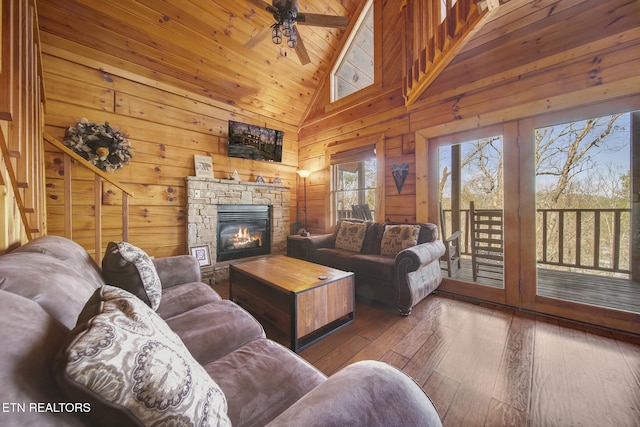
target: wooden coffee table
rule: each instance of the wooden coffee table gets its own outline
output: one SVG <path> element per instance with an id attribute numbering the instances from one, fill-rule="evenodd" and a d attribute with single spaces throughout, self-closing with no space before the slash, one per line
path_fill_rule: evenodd
<path id="1" fill-rule="evenodd" d="M 354 321 L 355 291 L 353 273 L 343 271 L 298 259 L 285 256 L 275 256 L 244 262 L 231 264 L 229 273 L 230 291 L 230 299 L 244 307 L 262 321 L 268 322 L 278 330 L 290 336 L 290 348 L 297 352 L 305 348 L 319 339 Z"/>

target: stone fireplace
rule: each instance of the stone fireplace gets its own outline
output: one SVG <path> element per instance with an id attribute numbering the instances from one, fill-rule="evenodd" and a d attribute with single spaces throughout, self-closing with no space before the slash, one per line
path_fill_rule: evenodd
<path id="1" fill-rule="evenodd" d="M 263 237 L 263 242 L 268 241 L 269 253 L 274 254 L 285 254 L 290 225 L 290 191 L 289 187 L 273 184 L 259 183 L 197 177 L 186 177 L 187 193 L 187 247 L 208 245 L 214 266 L 214 277 L 220 277 L 224 279 L 230 258 L 224 255 L 219 259 L 218 254 L 220 247 L 220 231 L 218 226 L 220 213 L 224 216 L 229 211 L 248 209 L 253 212 L 267 208 L 269 234 Z M 240 253 L 240 257 L 260 255 L 250 252 Z M 240 240 L 248 238 L 239 236 Z M 235 256 L 238 252 L 231 251 Z M 231 221 L 238 221 L 237 217 Z"/>

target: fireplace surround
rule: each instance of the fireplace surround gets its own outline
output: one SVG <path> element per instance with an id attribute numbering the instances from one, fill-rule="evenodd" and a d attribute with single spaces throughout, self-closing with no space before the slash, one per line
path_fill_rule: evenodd
<path id="1" fill-rule="evenodd" d="M 187 200 L 187 248 L 193 246 L 208 245 L 211 253 L 211 258 L 214 262 L 215 276 L 223 280 L 228 272 L 229 261 L 218 261 L 218 211 L 220 205 L 261 205 L 270 207 L 270 232 L 269 237 L 271 254 L 286 254 L 287 237 L 290 230 L 290 187 L 279 184 L 273 184 L 235 181 L 230 180 L 190 176 L 186 178 Z"/>

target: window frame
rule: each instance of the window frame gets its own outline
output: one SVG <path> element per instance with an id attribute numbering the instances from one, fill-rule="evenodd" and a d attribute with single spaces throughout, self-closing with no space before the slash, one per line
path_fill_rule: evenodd
<path id="1" fill-rule="evenodd" d="M 382 37 L 380 37 L 381 31 L 382 2 L 374 0 L 369 0 L 364 3 L 358 13 L 353 14 L 359 18 L 350 26 L 348 35 L 341 44 L 338 49 L 339 53 L 335 59 L 331 71 L 328 76 L 329 80 L 327 87 L 329 91 L 329 103 L 327 107 L 328 111 L 339 109 L 359 99 L 372 96 L 382 90 Z M 370 4 L 373 9 L 374 37 L 374 83 L 368 86 L 337 100 L 334 99 L 334 74 L 341 63 L 358 31 L 358 29 L 366 15 L 367 8 Z"/>
<path id="2" fill-rule="evenodd" d="M 326 174 L 329 178 L 328 186 L 325 198 L 325 231 L 332 230 L 337 222 L 337 213 L 335 203 L 335 190 L 336 186 L 335 179 L 332 169 L 331 158 L 339 153 L 368 146 L 375 145 L 376 161 L 376 181 L 378 184 L 375 190 L 375 203 L 374 220 L 380 222 L 384 221 L 385 215 L 385 186 L 380 184 L 385 182 L 385 138 L 383 134 L 381 135 L 374 135 L 346 140 L 340 143 L 326 148 L 325 155 L 325 169 Z"/>
<path id="3" fill-rule="evenodd" d="M 377 183 L 372 186 L 367 186 L 365 178 L 367 174 L 366 162 L 370 160 L 377 160 L 374 153 L 374 156 L 369 155 L 365 155 L 360 159 L 335 163 L 331 164 L 333 178 L 332 182 L 336 185 L 331 190 L 333 194 L 332 200 L 334 212 L 337 220 L 351 218 L 351 215 L 340 219 L 339 211 L 347 212 L 348 210 L 346 206 L 339 210 L 338 201 L 341 194 L 350 193 L 357 193 L 358 200 L 357 204 L 360 205 L 364 204 L 368 192 L 373 191 L 375 193 L 378 187 Z M 344 173 L 348 171 L 340 171 L 340 165 L 349 165 L 351 164 L 358 164 L 357 174 L 362 172 L 362 176 L 358 175 L 358 188 L 353 189 L 335 188 L 340 182 L 345 183 L 340 178 L 340 172 Z M 373 206 L 369 206 L 375 216 L 376 206 L 376 197 L 374 196 Z M 377 181 L 377 163 L 376 161 L 374 172 L 376 181 Z"/>

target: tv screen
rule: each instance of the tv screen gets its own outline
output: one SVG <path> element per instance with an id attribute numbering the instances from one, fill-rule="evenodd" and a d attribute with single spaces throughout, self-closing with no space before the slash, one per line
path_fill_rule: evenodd
<path id="1" fill-rule="evenodd" d="M 242 123 L 234 121 L 229 121 L 228 138 L 228 153 L 229 157 L 278 162 L 282 162 L 282 149 L 284 132 L 259 126 Z"/>

